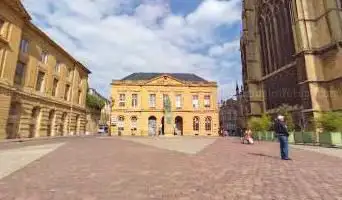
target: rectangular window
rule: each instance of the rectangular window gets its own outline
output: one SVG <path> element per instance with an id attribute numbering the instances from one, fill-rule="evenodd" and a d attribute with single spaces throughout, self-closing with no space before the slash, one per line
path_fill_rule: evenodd
<path id="1" fill-rule="evenodd" d="M 59 73 L 60 71 L 61 64 L 58 60 L 55 66 L 54 71 L 55 73 Z"/>
<path id="2" fill-rule="evenodd" d="M 20 45 L 20 51 L 23 53 L 27 53 L 28 52 L 28 48 L 29 44 L 28 40 L 24 39 L 22 39 Z"/>
<path id="3" fill-rule="evenodd" d="M 137 130 L 137 126 L 138 128 L 137 123 L 137 117 L 133 116 L 131 119 L 131 129 L 133 130 Z"/>
<path id="4" fill-rule="evenodd" d="M 70 87 L 71 86 L 67 84 L 65 88 L 64 98 L 67 102 L 69 99 Z"/>
<path id="5" fill-rule="evenodd" d="M 176 95 L 176 108 L 178 108 L 178 109 L 182 107 L 182 95 Z"/>
<path id="6" fill-rule="evenodd" d="M 204 98 L 204 106 L 207 108 L 211 107 L 210 106 L 210 95 L 205 95 Z"/>
<path id="7" fill-rule="evenodd" d="M 149 107 L 154 108 L 156 107 L 156 94 L 150 94 L 149 97 Z"/>
<path id="8" fill-rule="evenodd" d="M 20 62 L 18 63 L 17 64 L 15 74 L 14 83 L 18 85 L 23 85 L 24 79 L 25 68 L 25 64 Z"/>
<path id="9" fill-rule="evenodd" d="M 45 64 L 47 64 L 48 58 L 48 53 L 46 51 L 42 51 L 40 57 L 40 61 Z"/>
<path id="10" fill-rule="evenodd" d="M 35 90 L 36 88 L 36 91 L 43 92 L 44 90 L 43 91 L 44 85 L 45 73 L 40 71 L 39 70 L 37 77 L 36 86 Z"/>
<path id="11" fill-rule="evenodd" d="M 70 79 L 72 76 L 72 69 L 71 68 L 67 68 L 67 77 Z"/>
<path id="12" fill-rule="evenodd" d="M 78 92 L 78 104 L 81 104 L 81 99 L 82 91 L 80 89 Z"/>
<path id="13" fill-rule="evenodd" d="M 199 107 L 199 100 L 198 95 L 193 95 L 192 100 L 193 108 L 198 109 Z"/>
<path id="14" fill-rule="evenodd" d="M 119 107 L 125 107 L 125 103 L 126 99 L 125 98 L 125 94 L 120 94 L 119 97 Z"/>
<path id="15" fill-rule="evenodd" d="M 57 96 L 58 81 L 58 79 L 54 79 L 53 81 L 52 96 Z"/>
<path id="16" fill-rule="evenodd" d="M 132 107 L 134 108 L 138 107 L 138 95 L 136 94 L 132 94 Z"/>

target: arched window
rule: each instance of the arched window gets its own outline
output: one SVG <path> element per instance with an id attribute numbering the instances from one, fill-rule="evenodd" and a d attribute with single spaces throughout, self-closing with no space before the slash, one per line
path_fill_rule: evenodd
<path id="1" fill-rule="evenodd" d="M 120 131 L 124 130 L 124 120 L 125 120 L 124 116 L 119 116 L 118 119 L 118 130 L 122 130 Z"/>
<path id="2" fill-rule="evenodd" d="M 206 117 L 205 122 L 205 130 L 207 131 L 211 131 L 212 124 L 211 121 L 212 123 L 211 117 Z"/>
<path id="3" fill-rule="evenodd" d="M 268 58 L 269 58 L 268 53 L 267 40 L 266 36 L 264 19 L 262 18 L 260 18 L 259 21 L 258 25 L 259 25 L 260 38 L 261 54 L 261 59 L 263 68 L 263 75 L 267 75 L 269 73 L 268 71 L 269 67 Z"/>
<path id="4" fill-rule="evenodd" d="M 197 116 L 193 118 L 193 130 L 195 131 L 199 131 L 199 116 L 198 118 Z"/>
<path id="5" fill-rule="evenodd" d="M 292 20 L 291 15 L 293 12 L 291 11 L 292 7 L 292 0 L 280 0 L 278 1 L 264 2 L 259 6 L 258 19 L 258 24 L 260 39 L 260 48 L 263 74 L 266 75 L 294 61 L 295 48 L 294 44 L 294 40 L 292 26 Z"/>
<path id="6" fill-rule="evenodd" d="M 131 129 L 133 130 L 137 130 L 137 117 L 136 116 L 132 116 L 131 119 Z"/>

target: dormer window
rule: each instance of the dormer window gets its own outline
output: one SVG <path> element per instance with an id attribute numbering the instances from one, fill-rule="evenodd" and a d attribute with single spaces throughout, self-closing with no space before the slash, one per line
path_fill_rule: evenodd
<path id="1" fill-rule="evenodd" d="M 28 51 L 29 41 L 23 38 L 21 41 L 20 46 L 20 51 L 23 53 L 27 53 Z"/>
<path id="2" fill-rule="evenodd" d="M 55 66 L 54 71 L 56 74 L 60 73 L 61 63 L 58 61 L 57 61 Z"/>
<path id="3" fill-rule="evenodd" d="M 48 58 L 48 53 L 46 51 L 42 51 L 40 57 L 40 61 L 45 64 L 47 64 Z"/>

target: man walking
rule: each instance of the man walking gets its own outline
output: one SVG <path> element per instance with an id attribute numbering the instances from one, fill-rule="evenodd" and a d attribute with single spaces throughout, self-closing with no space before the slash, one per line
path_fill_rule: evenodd
<path id="1" fill-rule="evenodd" d="M 276 120 L 274 129 L 277 136 L 280 144 L 280 148 L 281 158 L 283 160 L 291 160 L 288 156 L 288 149 L 289 151 L 288 144 L 288 138 L 289 134 L 284 120 L 284 116 L 280 115 L 279 114 Z"/>

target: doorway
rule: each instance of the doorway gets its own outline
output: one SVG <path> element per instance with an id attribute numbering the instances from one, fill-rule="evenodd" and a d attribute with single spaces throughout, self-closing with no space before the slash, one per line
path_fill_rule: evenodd
<path id="1" fill-rule="evenodd" d="M 67 127 L 68 123 L 67 118 L 67 114 L 65 111 L 62 115 L 61 122 L 59 129 L 59 134 L 60 136 L 64 136 L 67 131 Z"/>
<path id="2" fill-rule="evenodd" d="M 51 110 L 49 113 L 47 128 L 48 128 L 47 136 L 54 136 L 55 124 L 55 110 Z"/>
<path id="3" fill-rule="evenodd" d="M 8 139 L 14 139 L 20 137 L 19 133 L 19 129 L 21 112 L 21 104 L 17 102 L 12 102 L 9 111 L 9 116 L 7 121 L 6 132 L 7 136 L 5 137 Z"/>
<path id="4" fill-rule="evenodd" d="M 177 135 L 183 135 L 183 121 L 182 117 L 178 116 L 175 118 L 175 129 L 174 134 Z"/>
<path id="5" fill-rule="evenodd" d="M 155 136 L 157 131 L 157 120 L 155 116 L 150 116 L 148 119 L 148 135 L 151 136 Z"/>
<path id="6" fill-rule="evenodd" d="M 78 114 L 76 117 L 76 124 L 75 131 L 74 135 L 80 135 L 80 117 Z"/>
<path id="7" fill-rule="evenodd" d="M 31 118 L 31 122 L 29 128 L 29 138 L 33 138 L 38 136 L 40 127 L 39 129 L 40 113 L 40 107 L 37 106 L 32 109 Z"/>
<path id="8" fill-rule="evenodd" d="M 161 130 L 160 128 L 161 133 L 159 134 L 164 135 L 165 135 L 165 122 L 164 117 L 162 117 L 161 122 Z"/>

